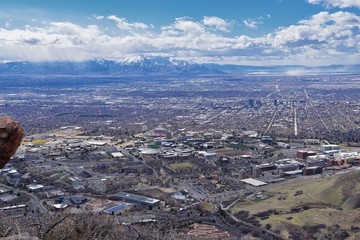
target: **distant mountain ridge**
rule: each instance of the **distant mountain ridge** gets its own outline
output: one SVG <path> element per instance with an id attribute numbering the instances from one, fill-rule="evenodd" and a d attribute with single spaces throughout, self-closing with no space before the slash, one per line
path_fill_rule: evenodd
<path id="1" fill-rule="evenodd" d="M 172 74 L 187 74 L 191 75 L 208 74 L 221 74 L 224 73 L 214 68 L 207 67 L 201 64 L 194 63 L 192 62 L 161 57 L 146 58 L 142 57 L 138 57 L 134 58 L 126 58 L 118 60 L 109 60 L 105 59 L 97 60 L 91 60 L 80 62 L 38 62 L 16 61 L 6 61 L 0 62 L 0 73 L 19 74 L 121 74 L 125 75 L 129 74 L 140 75 Z"/>
<path id="2" fill-rule="evenodd" d="M 221 64 L 201 64 L 193 62 L 164 57 L 144 57 L 136 56 L 134 57 L 113 60 L 105 59 L 90 60 L 79 62 L 64 61 L 52 62 L 39 62 L 17 61 L 0 61 L 0 74 L 40 74 L 44 75 L 59 74 L 71 74 L 75 75 L 92 74 L 134 75 L 195 75 L 218 74 L 264 74 L 284 74 L 299 75 L 304 74 L 351 73 L 360 73 L 360 64 L 350 65 L 336 65 L 313 67 L 299 65 L 277 66 L 253 66 L 229 64 L 219 65 Z"/>
<path id="3" fill-rule="evenodd" d="M 346 65 L 339 65 L 317 66 L 313 67 L 301 65 L 292 65 L 270 66 L 257 66 L 225 64 L 226 65 L 210 64 L 203 64 L 208 67 L 213 67 L 221 71 L 228 73 L 232 73 L 255 74 L 272 74 L 276 73 L 291 74 L 317 74 L 338 73 L 338 74 L 342 73 L 346 74 L 347 73 L 351 74 L 352 73 L 360 73 L 360 64 Z"/>

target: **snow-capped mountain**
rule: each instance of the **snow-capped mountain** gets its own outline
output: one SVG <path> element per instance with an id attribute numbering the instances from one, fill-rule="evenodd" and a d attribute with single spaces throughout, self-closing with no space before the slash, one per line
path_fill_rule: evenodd
<path id="1" fill-rule="evenodd" d="M 15 62 L 5 61 L 0 62 L 0 73 L 35 74 L 130 74 L 142 75 L 163 74 L 217 74 L 222 72 L 214 68 L 207 67 L 203 65 L 191 62 L 162 57 L 154 57 L 150 58 L 140 57 L 134 57 L 130 58 L 118 59 L 115 60 L 101 59 L 78 62 L 41 62 L 13 61 Z"/>

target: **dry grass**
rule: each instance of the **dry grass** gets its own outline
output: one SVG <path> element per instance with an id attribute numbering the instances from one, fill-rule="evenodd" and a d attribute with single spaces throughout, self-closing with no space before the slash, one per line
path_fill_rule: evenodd
<path id="1" fill-rule="evenodd" d="M 229 149 L 225 150 L 222 150 L 216 151 L 217 154 L 226 156 L 231 157 L 240 156 L 246 154 L 247 154 L 247 152 L 242 150 L 236 150 Z"/>
<path id="2" fill-rule="evenodd" d="M 170 164 L 170 166 L 173 170 L 177 171 L 175 170 L 180 170 L 193 169 L 197 167 L 195 164 L 188 162 L 184 162 L 180 163 L 174 163 Z"/>
<path id="3" fill-rule="evenodd" d="M 32 141 L 33 144 L 38 145 L 43 145 L 48 142 L 48 140 L 42 139 L 36 139 Z"/>
<path id="4" fill-rule="evenodd" d="M 270 218 L 260 221 L 262 225 L 270 224 L 275 227 L 277 226 L 281 227 L 282 225 L 290 223 L 294 225 L 301 226 L 308 226 L 320 224 L 324 224 L 330 226 L 338 224 L 342 228 L 346 229 L 350 229 L 352 225 L 354 225 L 359 219 L 359 214 L 357 210 L 345 211 L 338 210 L 331 208 L 326 208 L 322 209 L 310 209 L 302 212 L 277 215 L 271 215 Z M 293 219 L 289 219 L 290 216 Z"/>
<path id="5" fill-rule="evenodd" d="M 325 178 L 311 179 L 282 184 L 276 186 L 269 185 L 268 189 L 270 190 L 265 193 L 271 197 L 261 201 L 247 201 L 244 203 L 239 203 L 232 208 L 232 213 L 235 213 L 241 210 L 246 210 L 253 214 L 258 212 L 267 211 L 268 209 L 287 210 L 294 206 L 302 205 L 310 203 L 318 203 L 329 204 L 340 207 L 343 203 L 343 196 L 341 192 L 341 187 L 336 187 L 335 184 L 338 177 L 329 177 Z M 302 195 L 295 196 L 296 191 L 302 191 Z"/>
<path id="6" fill-rule="evenodd" d="M 270 210 L 277 210 L 279 214 L 270 214 L 269 218 L 259 219 L 262 226 L 269 224 L 274 228 L 283 229 L 289 224 L 297 227 L 312 226 L 319 224 L 323 224 L 327 226 L 333 226 L 337 224 L 343 229 L 349 229 L 353 226 L 358 226 L 360 219 L 360 215 L 358 210 L 353 203 L 360 200 L 357 196 L 360 188 L 360 172 L 353 172 L 340 176 L 334 176 L 325 178 L 311 179 L 290 182 L 277 185 L 269 185 L 265 188 L 272 191 L 264 191 L 270 198 L 263 200 L 252 201 L 248 200 L 244 202 L 236 204 L 230 211 L 234 214 L 240 211 L 249 211 L 252 215 Z M 298 212 L 290 212 L 294 208 L 302 209 Z M 303 210 L 303 206 L 310 206 L 309 210 Z M 302 194 L 295 196 L 297 191 L 302 191 Z"/>

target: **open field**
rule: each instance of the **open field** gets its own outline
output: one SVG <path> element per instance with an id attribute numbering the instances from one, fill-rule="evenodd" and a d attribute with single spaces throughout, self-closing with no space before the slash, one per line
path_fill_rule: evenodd
<path id="1" fill-rule="evenodd" d="M 321 239 L 327 239 L 327 237 L 335 238 L 341 231 L 345 231 L 351 236 L 355 236 L 360 233 L 358 228 L 360 227 L 360 213 L 358 209 L 359 205 L 360 172 L 357 171 L 340 176 L 335 176 L 324 178 L 311 179 L 282 184 L 275 186 L 270 185 L 264 188 L 263 194 L 268 195 L 267 199 L 254 201 L 247 199 L 237 204 L 231 209 L 231 213 L 237 216 L 239 212 L 249 212 L 249 214 L 255 216 L 262 226 L 271 226 L 272 229 L 278 229 L 284 237 L 288 237 L 289 232 L 293 231 L 303 234 L 308 237 L 310 233 Z"/>
<path id="2" fill-rule="evenodd" d="M 33 144 L 38 145 L 43 145 L 49 141 L 45 139 L 36 139 L 32 141 Z"/>
<path id="3" fill-rule="evenodd" d="M 228 149 L 226 150 L 219 150 L 215 152 L 218 154 L 224 156 L 232 157 L 244 155 L 247 155 L 248 153 L 247 151 L 239 150 Z"/>
<path id="4" fill-rule="evenodd" d="M 176 171 L 177 170 L 192 169 L 196 168 L 196 165 L 192 163 L 188 162 L 179 162 L 181 163 L 176 163 L 170 164 L 170 167 Z"/>
<path id="5" fill-rule="evenodd" d="M 271 209 L 276 209 L 280 211 L 284 210 L 285 211 L 290 208 L 294 206 L 305 204 L 310 202 L 314 203 L 323 201 L 322 197 L 325 191 L 333 185 L 336 179 L 334 178 L 324 178 L 322 179 L 315 179 L 307 180 L 299 182 L 294 182 L 284 185 L 276 186 L 265 191 L 265 193 L 269 198 L 261 201 L 257 201 L 245 200 L 245 202 L 235 206 L 232 210 L 233 214 L 238 210 L 246 208 L 246 210 L 253 214 Z M 339 202 L 339 196 L 335 191 L 332 193 L 325 192 L 328 195 L 325 201 L 330 201 L 334 203 Z M 297 191 L 303 191 L 302 195 L 294 196 Z"/>

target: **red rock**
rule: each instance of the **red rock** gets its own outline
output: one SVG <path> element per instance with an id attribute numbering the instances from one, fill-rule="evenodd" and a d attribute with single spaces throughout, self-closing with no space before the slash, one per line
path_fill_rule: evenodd
<path id="1" fill-rule="evenodd" d="M 6 116 L 0 116 L 0 169 L 4 167 L 7 162 L 9 161 L 11 157 L 16 151 L 20 145 L 22 140 L 24 136 L 24 132 L 19 123 L 11 119 L 10 117 Z"/>

